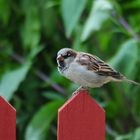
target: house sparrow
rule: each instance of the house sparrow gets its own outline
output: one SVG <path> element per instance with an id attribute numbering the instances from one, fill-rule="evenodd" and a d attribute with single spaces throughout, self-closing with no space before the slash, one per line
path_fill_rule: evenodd
<path id="1" fill-rule="evenodd" d="M 71 80 L 77 84 L 79 84 L 82 88 L 86 88 L 88 87 L 93 88 L 100 87 L 105 84 L 111 81 L 114 81 L 119 82 L 124 81 L 138 85 L 140 85 L 140 84 L 134 81 L 128 79 L 120 73 L 113 69 L 113 68 L 103 61 L 96 56 L 91 54 L 82 52 L 78 52 L 72 49 L 68 48 L 63 48 L 65 49 L 61 49 L 57 54 L 57 57 L 58 71 L 65 77 Z"/>

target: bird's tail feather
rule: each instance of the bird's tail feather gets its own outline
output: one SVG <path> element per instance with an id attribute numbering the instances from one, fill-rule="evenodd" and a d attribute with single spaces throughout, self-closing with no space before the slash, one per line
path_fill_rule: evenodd
<path id="1" fill-rule="evenodd" d="M 134 84 L 140 86 L 140 83 L 134 81 L 126 78 L 125 76 L 123 79 L 125 82 Z"/>

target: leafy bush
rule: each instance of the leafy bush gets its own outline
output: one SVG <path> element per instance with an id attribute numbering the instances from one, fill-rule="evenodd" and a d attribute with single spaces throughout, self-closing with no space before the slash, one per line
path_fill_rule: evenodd
<path id="1" fill-rule="evenodd" d="M 56 54 L 59 49 L 66 47 L 70 47 L 76 50 L 88 52 L 94 54 L 107 61 L 114 67 L 130 79 L 140 82 L 140 36 L 139 38 L 140 28 L 139 24 L 140 20 L 140 4 L 139 0 L 132 1 L 128 0 L 122 1 L 124 0 L 91 0 L 89 1 L 83 0 L 17 0 L 13 1 L 7 0 L 0 0 L 0 28 L 1 32 L 0 37 L 0 53 L 1 63 L 0 76 L 1 80 L 0 87 L 0 94 L 10 101 L 17 111 L 17 139 L 22 140 L 43 140 L 47 139 L 52 140 L 56 139 L 56 118 L 57 110 L 78 86 L 61 76 L 57 71 Z M 98 89 L 91 89 L 91 95 L 106 109 L 106 118 L 107 122 L 106 127 L 107 132 L 106 139 L 109 140 L 140 140 L 140 87 L 125 83 L 110 83 Z"/>

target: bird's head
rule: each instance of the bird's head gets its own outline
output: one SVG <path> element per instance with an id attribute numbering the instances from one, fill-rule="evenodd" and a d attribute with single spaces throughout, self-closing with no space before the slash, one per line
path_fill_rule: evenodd
<path id="1" fill-rule="evenodd" d="M 68 68 L 71 63 L 72 62 L 73 62 L 77 54 L 75 51 L 69 48 L 62 48 L 64 49 L 59 50 L 57 54 L 57 61 L 58 67 L 61 71 L 62 70 L 66 68 Z"/>

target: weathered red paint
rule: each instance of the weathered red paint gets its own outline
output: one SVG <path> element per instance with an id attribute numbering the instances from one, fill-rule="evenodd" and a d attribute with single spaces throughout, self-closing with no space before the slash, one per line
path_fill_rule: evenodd
<path id="1" fill-rule="evenodd" d="M 87 92 L 83 90 L 84 91 L 80 91 L 77 95 L 75 95 L 71 98 L 59 109 L 58 114 L 58 140 L 105 140 L 105 111 L 100 107 L 96 101 L 89 96 Z"/>
<path id="2" fill-rule="evenodd" d="M 16 140 L 16 111 L 4 98 L 0 96 L 0 140 Z"/>

